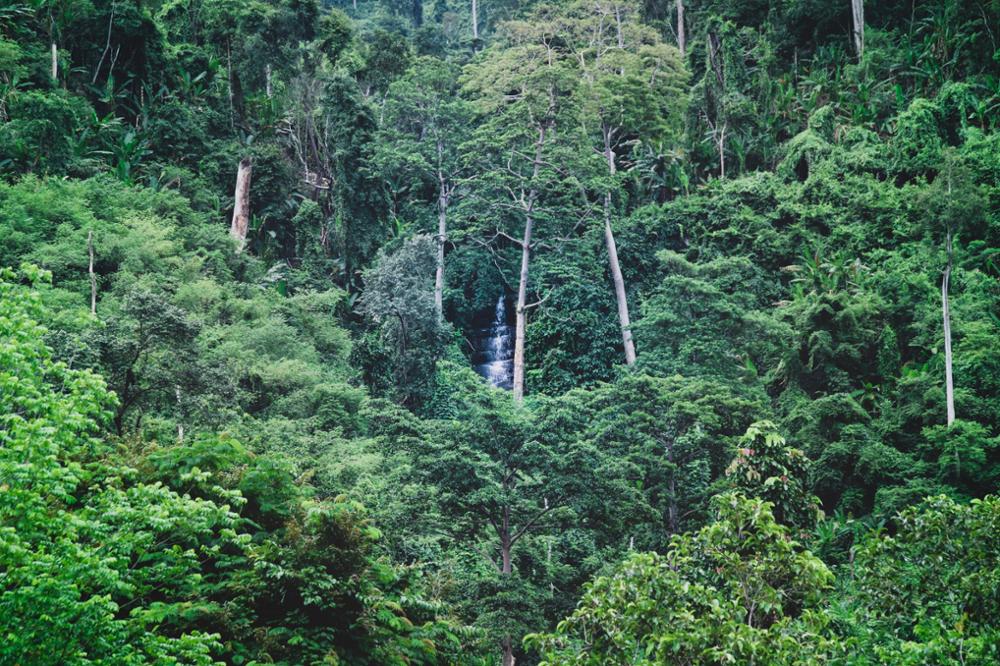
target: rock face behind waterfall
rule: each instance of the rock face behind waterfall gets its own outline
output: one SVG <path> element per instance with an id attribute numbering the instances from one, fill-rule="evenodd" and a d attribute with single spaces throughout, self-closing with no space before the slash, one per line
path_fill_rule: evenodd
<path id="1" fill-rule="evenodd" d="M 493 386 L 506 389 L 512 389 L 513 369 L 513 327 L 510 322 L 509 309 L 506 296 L 501 294 L 496 304 L 490 320 L 486 315 L 481 323 L 488 324 L 476 329 L 472 341 L 474 349 L 473 363 L 477 372 Z"/>

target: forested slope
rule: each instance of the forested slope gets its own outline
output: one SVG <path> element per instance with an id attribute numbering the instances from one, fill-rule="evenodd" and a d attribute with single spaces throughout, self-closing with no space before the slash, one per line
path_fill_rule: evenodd
<path id="1" fill-rule="evenodd" d="M 0 391 L 0 664 L 993 664 L 1000 661 L 1000 266 L 1000 6 L 995 2 L 640 0 L 15 0 L 0 8 Z M 478 374 L 485 329 L 509 346 L 511 391 L 492 387 Z"/>

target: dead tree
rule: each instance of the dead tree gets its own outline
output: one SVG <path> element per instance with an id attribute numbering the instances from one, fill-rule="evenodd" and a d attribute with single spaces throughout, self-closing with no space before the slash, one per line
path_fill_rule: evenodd
<path id="1" fill-rule="evenodd" d="M 237 241 L 236 253 L 240 253 L 244 248 L 250 220 L 250 188 L 252 168 L 252 159 L 244 158 L 239 161 L 234 199 L 234 208 L 230 231 L 230 235 Z"/>

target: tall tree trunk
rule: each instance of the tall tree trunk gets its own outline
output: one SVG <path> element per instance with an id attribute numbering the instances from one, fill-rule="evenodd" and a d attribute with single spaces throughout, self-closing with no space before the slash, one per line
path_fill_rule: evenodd
<path id="1" fill-rule="evenodd" d="M 512 543 L 510 523 L 510 510 L 509 506 L 505 506 L 503 510 L 503 516 L 501 522 L 500 540 L 501 544 L 501 575 L 508 576 L 512 574 L 512 559 L 511 557 Z M 508 485 L 504 483 L 504 489 L 509 490 Z"/>
<path id="2" fill-rule="evenodd" d="M 524 393 L 524 376 L 525 372 L 524 361 L 525 333 L 526 325 L 527 287 L 533 227 L 533 217 L 529 212 L 526 216 L 523 238 L 521 243 L 522 253 L 515 317 L 515 344 L 513 366 L 513 396 L 516 402 L 522 402 Z"/>
<path id="3" fill-rule="evenodd" d="M 725 136 L 727 128 L 726 112 L 724 99 L 725 95 L 725 73 L 721 53 L 723 47 L 721 37 L 715 32 L 709 32 L 707 41 L 708 49 L 709 63 L 715 75 L 715 79 L 719 89 L 715 106 L 715 119 L 710 119 L 706 110 L 706 119 L 709 123 L 718 152 L 720 169 L 720 179 L 725 178 Z"/>
<path id="4" fill-rule="evenodd" d="M 864 46 L 864 8 L 863 4 L 864 0 L 851 0 L 853 27 L 853 38 L 858 58 L 860 60 L 863 54 Z"/>
<path id="5" fill-rule="evenodd" d="M 502 645 L 503 652 L 502 655 L 502 666 L 515 666 L 515 659 L 513 653 L 513 648 L 511 638 L 508 636 L 503 638 Z"/>
<path id="6" fill-rule="evenodd" d="M 474 49 L 479 39 L 478 14 L 478 0 L 471 0 L 471 11 L 472 29 L 474 44 Z"/>
<path id="7" fill-rule="evenodd" d="M 623 276 L 620 266 L 616 243 L 611 224 L 611 214 L 612 196 L 610 188 L 605 194 L 604 203 L 605 241 L 608 254 L 610 269 L 615 291 L 619 321 L 627 366 L 635 363 L 636 355 L 630 320 L 627 298 Z M 616 173 L 615 156 L 611 146 L 611 128 L 604 127 L 605 156 L 608 164 L 609 174 L 613 177 Z"/>
<path id="8" fill-rule="evenodd" d="M 87 245 L 89 258 L 89 265 L 88 272 L 91 290 L 91 314 L 96 316 L 96 295 L 97 291 L 96 276 L 94 269 L 94 257 L 93 236 L 92 231 L 88 231 Z"/>
<path id="9" fill-rule="evenodd" d="M 717 32 L 710 32 L 708 35 L 709 57 L 710 64 L 713 70 L 717 82 L 721 91 L 725 91 L 725 74 L 721 58 L 722 41 Z"/>
<path id="10" fill-rule="evenodd" d="M 677 34 L 678 48 L 683 59 L 686 52 L 686 39 L 684 17 L 684 7 L 683 0 L 676 0 L 677 30 Z"/>
<path id="11" fill-rule="evenodd" d="M 272 67 L 270 63 L 266 63 L 265 66 L 265 90 L 267 98 L 270 99 L 273 97 L 272 77 Z"/>
<path id="12" fill-rule="evenodd" d="M 177 427 L 177 440 L 179 444 L 183 444 L 185 432 L 182 421 L 178 418 Z M 175 397 L 178 408 L 178 413 L 180 416 L 182 392 L 179 385 L 175 385 Z"/>
<path id="13" fill-rule="evenodd" d="M 234 199 L 234 210 L 231 225 L 230 234 L 237 242 L 236 252 L 240 253 L 244 248 L 250 220 L 250 187 L 252 168 L 252 159 L 244 158 L 239 162 Z"/>
<path id="14" fill-rule="evenodd" d="M 439 325 L 443 322 L 443 301 L 445 258 L 445 245 L 447 238 L 447 210 L 449 202 L 448 190 L 443 177 L 439 173 L 438 225 L 437 244 L 437 256 L 435 282 L 435 306 Z"/>
<path id="15" fill-rule="evenodd" d="M 947 234 L 946 244 L 947 262 L 943 275 L 941 289 L 945 360 L 947 422 L 949 426 L 955 421 L 953 374 L 953 365 L 949 297 L 949 285 L 952 266 L 952 235 L 949 227 Z"/>
<path id="16" fill-rule="evenodd" d="M 51 76 L 54 81 L 58 81 L 58 48 L 56 42 L 53 40 L 51 43 Z"/>
<path id="17" fill-rule="evenodd" d="M 527 288 L 534 218 L 533 220 L 534 203 L 538 195 L 536 183 L 542 162 L 542 152 L 546 138 L 547 126 L 541 126 L 535 146 L 535 152 L 532 169 L 531 188 L 524 203 L 525 225 L 521 244 L 522 256 L 515 316 L 515 342 L 513 376 L 513 397 L 517 403 L 523 402 L 525 369 L 524 364 L 525 337 L 527 306 Z"/>
<path id="18" fill-rule="evenodd" d="M 674 443 L 672 439 L 668 439 L 666 446 L 667 460 L 671 465 L 671 469 L 669 473 L 668 490 L 669 495 L 668 504 L 668 528 L 671 534 L 676 534 L 679 532 L 678 527 L 679 505 L 678 507 L 676 480 L 677 474 L 677 465 L 675 464 L 674 447 Z"/>
<path id="19" fill-rule="evenodd" d="M 235 119 L 234 102 L 233 81 L 232 70 L 231 47 L 230 40 L 227 39 L 227 86 L 230 117 L 230 123 L 231 129 L 235 129 Z"/>

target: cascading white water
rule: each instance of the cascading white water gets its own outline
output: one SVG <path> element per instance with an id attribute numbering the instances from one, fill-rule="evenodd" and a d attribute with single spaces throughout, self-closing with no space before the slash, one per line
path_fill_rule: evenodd
<path id="1" fill-rule="evenodd" d="M 508 322 L 506 299 L 502 293 L 496 304 L 491 324 L 487 327 L 479 329 L 474 340 L 475 353 L 475 368 L 478 373 L 488 380 L 492 386 L 507 389 L 512 389 L 513 361 L 513 328 Z"/>

